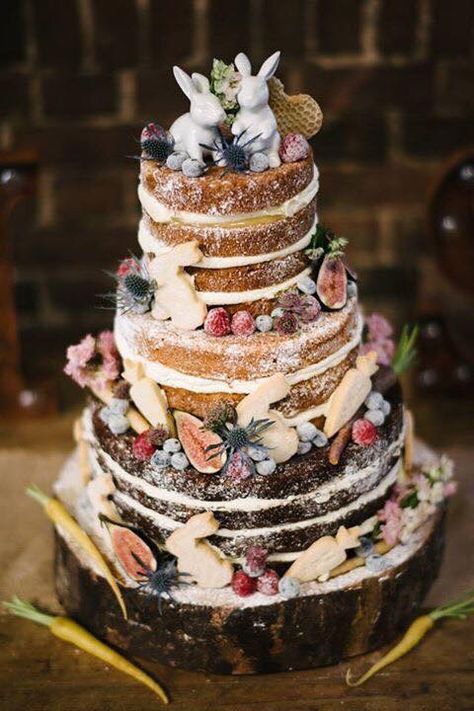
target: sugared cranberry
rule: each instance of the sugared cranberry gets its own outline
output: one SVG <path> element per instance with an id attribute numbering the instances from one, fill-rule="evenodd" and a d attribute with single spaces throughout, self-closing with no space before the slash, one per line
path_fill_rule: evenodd
<path id="1" fill-rule="evenodd" d="M 156 445 L 155 447 L 150 440 L 149 435 L 149 431 L 145 431 L 136 437 L 133 443 L 133 453 L 136 458 L 141 461 L 146 461 L 150 460 L 156 449 Z"/>
<path id="2" fill-rule="evenodd" d="M 277 573 L 272 569 L 267 569 L 257 580 L 257 591 L 265 595 L 274 595 L 278 593 L 279 577 Z"/>
<path id="3" fill-rule="evenodd" d="M 242 597 L 246 597 L 252 594 L 256 591 L 257 584 L 257 580 L 253 578 L 248 575 L 242 570 L 241 570 L 234 573 L 231 584 L 233 590 L 235 594 Z"/>

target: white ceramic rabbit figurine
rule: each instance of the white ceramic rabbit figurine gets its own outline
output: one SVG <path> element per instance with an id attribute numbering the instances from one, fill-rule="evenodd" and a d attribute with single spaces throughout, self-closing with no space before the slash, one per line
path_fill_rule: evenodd
<path id="1" fill-rule="evenodd" d="M 200 145 L 212 146 L 214 142 L 219 136 L 217 125 L 225 120 L 226 114 L 217 97 L 210 92 L 209 80 L 204 76 L 198 73 L 193 73 L 191 77 L 179 67 L 174 66 L 173 70 L 177 83 L 190 101 L 190 111 L 180 116 L 171 126 L 170 132 L 175 140 L 175 150 L 187 153 L 190 157 L 203 163 L 203 157 L 211 152 Z"/>
<path id="2" fill-rule="evenodd" d="M 259 136 L 251 145 L 251 152 L 264 152 L 268 157 L 270 167 L 278 167 L 280 163 L 279 152 L 280 138 L 275 117 L 268 104 L 269 94 L 267 82 L 274 74 L 278 66 L 281 52 L 277 51 L 264 61 L 257 75 L 252 77 L 250 61 L 244 53 L 239 53 L 235 59 L 235 64 L 242 77 L 237 99 L 240 109 L 232 125 L 232 134 L 238 135 L 245 131 L 242 142 L 246 142 L 255 136 Z"/>

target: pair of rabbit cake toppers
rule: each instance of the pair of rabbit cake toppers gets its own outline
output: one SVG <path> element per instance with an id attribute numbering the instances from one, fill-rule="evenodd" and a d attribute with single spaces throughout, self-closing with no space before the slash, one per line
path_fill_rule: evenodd
<path id="1" fill-rule="evenodd" d="M 269 91 L 267 82 L 275 74 L 281 56 L 278 50 L 264 61 L 257 74 L 253 75 L 250 61 L 244 53 L 239 53 L 235 58 L 235 65 L 240 75 L 239 87 L 236 96 L 239 105 L 239 109 L 231 128 L 234 137 L 243 136 L 243 143 L 252 143 L 252 150 L 267 155 L 269 167 L 278 167 L 281 161 L 279 156 L 280 136 L 274 114 L 269 105 Z M 170 128 L 170 132 L 175 142 L 175 150 L 184 152 L 191 158 L 203 163 L 206 156 L 210 155 L 219 164 L 219 153 L 213 149 L 220 137 L 218 126 L 226 120 L 226 113 L 219 100 L 211 91 L 209 80 L 203 75 L 194 72 L 191 77 L 176 65 L 173 70 L 177 83 L 190 101 L 190 111 L 177 119 Z"/>

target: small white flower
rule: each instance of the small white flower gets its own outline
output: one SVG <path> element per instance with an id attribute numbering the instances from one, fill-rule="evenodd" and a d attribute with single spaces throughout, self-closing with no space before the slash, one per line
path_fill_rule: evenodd
<path id="1" fill-rule="evenodd" d="M 441 481 L 434 483 L 431 489 L 429 501 L 434 505 L 439 504 L 444 498 L 444 483 Z"/>

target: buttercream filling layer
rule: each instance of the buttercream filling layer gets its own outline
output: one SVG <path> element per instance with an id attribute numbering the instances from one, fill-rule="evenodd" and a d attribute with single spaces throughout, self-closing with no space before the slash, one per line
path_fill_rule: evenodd
<path id="1" fill-rule="evenodd" d="M 287 256 L 294 253 L 305 249 L 310 244 L 312 236 L 318 223 L 317 215 L 310 229 L 301 239 L 291 245 L 280 250 L 262 254 L 254 255 L 226 257 L 208 257 L 204 256 L 198 264 L 194 265 L 196 268 L 217 269 L 222 269 L 253 265 L 263 263 Z M 139 224 L 138 239 L 140 245 L 143 251 L 147 253 L 152 253 L 156 255 L 163 255 L 172 251 L 173 247 L 159 240 L 153 236 L 142 219 Z"/>
<path id="2" fill-rule="evenodd" d="M 254 212 L 229 215 L 208 215 L 172 209 L 159 201 L 140 183 L 138 187 L 138 197 L 143 208 L 155 222 L 164 223 L 175 221 L 188 224 L 221 224 L 244 223 L 249 220 L 271 217 L 291 217 L 306 206 L 317 194 L 319 187 L 319 171 L 314 165 L 314 173 L 312 181 L 301 192 L 279 205 Z"/>
<path id="3" fill-rule="evenodd" d="M 228 393 L 247 394 L 252 392 L 260 385 L 265 382 L 268 378 L 256 378 L 252 380 L 218 380 L 187 374 L 155 361 L 152 362 L 133 352 L 120 330 L 119 321 L 116 321 L 115 335 L 116 345 L 122 357 L 143 363 L 146 375 L 160 384 L 166 386 L 185 389 L 197 393 Z M 329 369 L 337 365 L 345 358 L 348 353 L 359 345 L 363 327 L 363 319 L 359 313 L 356 326 L 350 340 L 336 351 L 318 362 L 304 368 L 285 375 L 290 386 L 322 374 Z"/>

